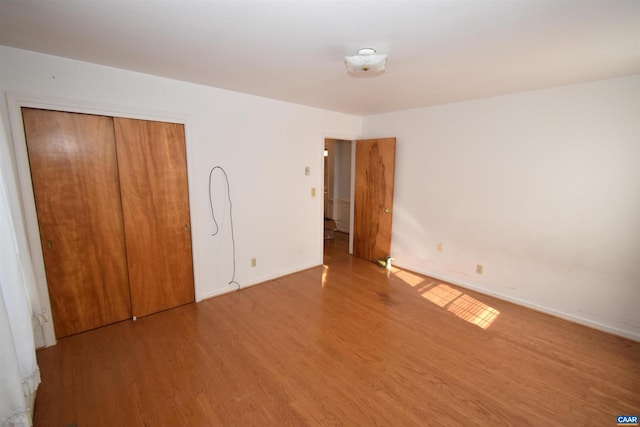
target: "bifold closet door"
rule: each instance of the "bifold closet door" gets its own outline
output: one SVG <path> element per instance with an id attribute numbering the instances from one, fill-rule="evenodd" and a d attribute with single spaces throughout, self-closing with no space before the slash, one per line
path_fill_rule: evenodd
<path id="1" fill-rule="evenodd" d="M 112 117 L 23 108 L 22 112 L 47 280 L 56 335 L 59 338 L 130 318 L 131 310 L 117 161 Z"/>
<path id="2" fill-rule="evenodd" d="M 184 126 L 179 124 L 119 118 L 114 118 L 114 124 L 121 192 L 133 316 L 139 317 L 194 301 L 193 275 L 184 130 Z"/>

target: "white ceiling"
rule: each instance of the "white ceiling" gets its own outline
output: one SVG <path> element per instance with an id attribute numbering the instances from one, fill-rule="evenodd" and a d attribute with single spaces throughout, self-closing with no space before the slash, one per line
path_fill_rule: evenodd
<path id="1" fill-rule="evenodd" d="M 0 44 L 242 92 L 361 116 L 640 73 L 640 0 L 516 0 L 334 1 L 328 0 L 252 1 L 178 1 L 0 0 Z M 343 59 L 362 47 L 373 47 L 388 55 L 387 72 L 376 78 L 357 78 L 347 75 Z"/>

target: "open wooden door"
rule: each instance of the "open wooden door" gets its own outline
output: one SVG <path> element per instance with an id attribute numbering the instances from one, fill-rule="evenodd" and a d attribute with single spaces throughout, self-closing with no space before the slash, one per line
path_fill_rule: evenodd
<path id="1" fill-rule="evenodd" d="M 357 257 L 372 261 L 383 259 L 390 254 L 391 244 L 395 159 L 396 138 L 383 138 L 383 139 L 356 140 L 355 181 L 354 208 L 353 255 Z"/>

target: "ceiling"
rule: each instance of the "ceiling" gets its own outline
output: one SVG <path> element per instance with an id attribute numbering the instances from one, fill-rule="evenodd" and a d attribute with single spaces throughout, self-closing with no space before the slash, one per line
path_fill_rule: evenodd
<path id="1" fill-rule="evenodd" d="M 640 73 L 640 0 L 511 0 L 491 1 L 475 0 L 373 1 L 291 0 L 287 1 L 203 0 L 92 1 L 80 0 L 0 0 L 0 44 L 217 87 L 339 112 L 366 115 L 414 108 Z M 358 78 L 347 74 L 343 59 L 363 47 L 373 47 L 388 56 L 387 71 L 378 77 Z"/>

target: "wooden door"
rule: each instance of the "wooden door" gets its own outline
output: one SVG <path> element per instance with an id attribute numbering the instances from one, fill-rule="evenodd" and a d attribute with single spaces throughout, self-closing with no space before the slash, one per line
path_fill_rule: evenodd
<path id="1" fill-rule="evenodd" d="M 129 318 L 131 311 L 119 186 L 112 118 L 92 115 L 23 108 L 22 112 L 45 267 L 56 337 L 63 337 Z"/>
<path id="2" fill-rule="evenodd" d="M 356 141 L 355 181 L 354 208 L 353 255 L 368 260 L 374 261 L 378 259 L 383 259 L 390 254 L 392 221 L 396 138 L 391 138 L 360 140 Z"/>
<path id="3" fill-rule="evenodd" d="M 114 122 L 122 201 L 133 315 L 139 317 L 194 301 L 192 258 L 184 131 L 184 126 L 180 124 L 116 118 Z"/>

